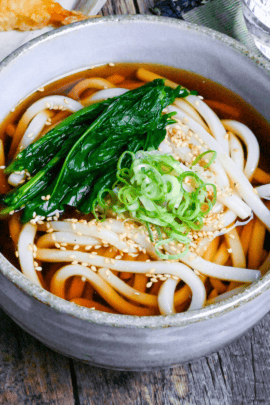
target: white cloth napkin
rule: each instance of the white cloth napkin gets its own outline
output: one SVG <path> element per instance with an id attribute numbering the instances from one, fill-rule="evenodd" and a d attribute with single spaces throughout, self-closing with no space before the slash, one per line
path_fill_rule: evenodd
<path id="1" fill-rule="evenodd" d="M 0 32 L 0 62 L 7 56 L 16 49 L 25 43 L 36 37 L 53 29 L 52 27 L 48 27 L 40 30 L 29 31 L 25 32 L 15 31 Z M 63 7 L 71 11 L 77 4 L 77 0 L 58 0 L 58 3 Z"/>

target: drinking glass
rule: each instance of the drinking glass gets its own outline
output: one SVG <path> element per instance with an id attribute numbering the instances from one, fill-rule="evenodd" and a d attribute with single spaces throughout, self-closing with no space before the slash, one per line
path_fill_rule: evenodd
<path id="1" fill-rule="evenodd" d="M 252 36 L 257 47 L 266 57 L 270 59 L 270 0 L 242 0 L 243 15 L 245 20 L 246 25 L 248 30 Z"/>

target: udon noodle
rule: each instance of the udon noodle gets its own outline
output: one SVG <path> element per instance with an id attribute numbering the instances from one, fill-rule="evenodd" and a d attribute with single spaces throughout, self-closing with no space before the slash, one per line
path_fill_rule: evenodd
<path id="1" fill-rule="evenodd" d="M 214 111 L 218 109 L 218 101 L 206 100 L 199 96 L 189 95 L 183 99 L 179 99 L 166 108 L 167 112 L 175 112 L 175 123 L 168 125 L 166 139 L 159 145 L 159 153 L 172 155 L 181 165 L 184 171 L 192 170 L 207 183 L 213 183 L 217 189 L 217 200 L 213 208 L 205 217 L 203 227 L 197 231 L 188 231 L 190 241 L 188 253 L 179 259 L 161 260 L 144 224 L 118 215 L 110 215 L 102 222 L 89 215 L 83 215 L 70 208 L 61 216 L 57 213 L 51 217 L 35 217 L 23 226 L 20 221 L 21 211 L 10 212 L 9 227 L 22 273 L 34 283 L 60 297 L 79 305 L 106 312 L 143 316 L 172 314 L 188 310 L 195 310 L 233 296 L 267 272 L 270 266 L 270 260 L 265 239 L 270 227 L 270 206 L 267 200 L 270 196 L 270 175 L 258 167 L 260 155 L 259 146 L 256 136 L 246 125 L 234 119 L 220 119 Z M 17 123 L 10 123 L 5 128 L 5 136 L 0 142 L 0 191 L 2 195 L 10 189 L 24 183 L 31 176 L 27 171 L 14 173 L 7 177 L 3 172 L 6 162 L 45 134 L 70 114 L 98 101 L 119 96 L 161 76 L 140 67 L 136 72 L 137 80 L 131 80 L 116 72 L 106 77 L 91 77 L 76 82 L 66 95 L 51 94 L 40 98 L 27 108 Z M 192 165 L 198 156 L 210 150 L 217 152 L 216 158 L 207 169 L 198 163 Z M 183 250 L 181 244 L 173 241 L 162 247 L 163 255 L 175 255 Z M 167 79 L 165 84 L 176 89 L 177 84 Z M 186 181 L 186 187 L 192 187 L 192 182 Z M 206 153 L 204 163 L 210 160 Z M 45 195 L 44 200 L 51 198 Z"/>

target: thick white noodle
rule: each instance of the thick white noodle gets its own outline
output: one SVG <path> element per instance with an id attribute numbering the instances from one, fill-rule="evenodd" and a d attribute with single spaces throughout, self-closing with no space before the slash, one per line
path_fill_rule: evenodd
<path id="1" fill-rule="evenodd" d="M 192 257 L 192 260 L 190 260 L 190 256 L 188 255 L 183 258 L 179 260 L 203 274 L 210 277 L 218 278 L 222 280 L 232 281 L 247 282 L 253 282 L 259 279 L 262 273 L 258 270 L 253 270 L 220 265 L 207 261 L 200 257 Z"/>
<path id="2" fill-rule="evenodd" d="M 221 212 L 223 208 L 224 210 L 224 205 L 218 202 L 216 202 L 216 203 L 212 209 L 211 212 L 211 214 L 215 214 L 220 213 L 220 210 Z"/>
<path id="3" fill-rule="evenodd" d="M 132 253 L 138 251 L 124 242 L 119 240 L 119 236 L 109 229 L 107 229 L 103 226 L 99 226 L 92 224 L 84 224 L 77 222 L 78 223 L 73 223 L 65 221 L 53 221 L 49 223 L 51 228 L 55 231 L 66 232 L 72 232 L 76 235 L 80 236 L 85 235 L 100 239 L 100 240 L 104 240 L 121 251 L 126 251 Z M 45 223 L 44 225 L 39 225 L 38 229 L 45 231 L 48 229 Z"/>
<path id="4" fill-rule="evenodd" d="M 231 224 L 236 220 L 237 216 L 235 213 L 230 210 L 227 210 L 225 213 L 220 215 L 220 219 L 218 221 L 222 226 L 222 228 L 226 228 L 227 226 Z M 216 230 L 214 227 L 215 223 L 214 225 L 204 225 L 202 228 L 203 231 L 212 231 Z"/>
<path id="5" fill-rule="evenodd" d="M 258 193 L 258 195 L 262 198 L 269 200 L 270 200 L 270 184 L 265 184 L 267 185 L 262 185 L 255 188 Z"/>
<path id="6" fill-rule="evenodd" d="M 62 289 L 61 293 L 61 298 L 64 298 L 64 285 L 67 279 L 73 276 L 79 276 L 83 277 L 98 291 L 100 295 L 111 307 L 115 308 L 118 312 L 133 315 L 135 314 L 141 316 L 149 316 L 153 315 L 153 309 L 148 307 L 148 308 L 139 307 L 132 304 L 127 301 L 120 295 L 101 277 L 93 271 L 86 267 L 76 264 L 78 265 L 68 265 L 63 267 L 56 272 L 53 277 L 54 282 L 52 282 L 52 286 L 54 284 L 61 285 Z M 52 293 L 58 296 L 59 290 L 58 288 L 56 292 L 52 287 Z"/>
<path id="7" fill-rule="evenodd" d="M 225 192 L 218 193 L 217 197 L 217 201 L 223 205 L 234 211 L 236 215 L 243 219 L 244 219 L 251 215 L 251 210 L 246 203 L 243 202 L 242 199 L 233 192 L 231 196 L 226 194 L 226 187 L 229 187 L 230 184 L 226 172 L 220 163 L 216 158 L 216 161 L 211 164 L 211 169 L 214 174 L 215 181 L 214 181 L 205 177 L 212 172 L 208 171 L 199 173 L 199 175 L 204 181 L 209 182 L 213 182 L 221 188 Z M 182 148 L 181 147 L 177 148 L 170 141 L 170 137 L 168 137 L 168 141 L 170 142 L 168 146 L 171 147 L 172 151 L 183 159 L 186 160 L 183 154 L 183 149 L 188 149 L 190 153 L 191 151 L 188 147 Z M 184 171 L 194 171 L 197 169 L 190 169 L 182 164 L 181 166 Z M 202 148 L 202 152 L 206 150 Z M 188 157 L 188 152 L 186 154 Z"/>
<path id="8" fill-rule="evenodd" d="M 22 150 L 34 142 L 38 139 L 49 117 L 51 116 L 50 111 L 46 110 L 44 110 L 37 114 L 32 120 L 28 126 L 21 140 L 17 149 L 16 155 Z"/>
<path id="9" fill-rule="evenodd" d="M 37 285 L 42 287 L 38 277 L 34 266 L 33 249 L 31 249 L 31 245 L 33 248 L 36 233 L 37 229 L 37 226 L 33 224 L 28 223 L 24 225 L 20 234 L 18 242 L 18 250 L 19 260 L 22 272 L 27 278 Z"/>
<path id="10" fill-rule="evenodd" d="M 243 199 L 261 220 L 265 224 L 268 229 L 270 229 L 270 212 L 264 205 L 258 196 L 254 192 L 252 186 L 244 174 L 237 166 L 229 156 L 225 154 L 220 144 L 200 126 L 196 122 L 190 118 L 189 121 L 189 125 L 193 132 L 197 133 L 210 149 L 217 151 L 217 157 L 220 162 L 233 182 L 239 186 L 237 188 L 238 192 Z M 168 106 L 169 111 L 174 111 L 174 106 Z M 182 117 L 180 115 L 180 119 L 183 118 L 183 114 Z"/>
<path id="11" fill-rule="evenodd" d="M 259 270 L 261 271 L 262 275 L 266 274 L 267 272 L 270 268 L 270 252 L 267 257 L 261 266 L 260 266 Z"/>
<path id="12" fill-rule="evenodd" d="M 159 310 L 162 315 L 166 315 L 175 314 L 176 312 L 174 304 L 174 295 L 175 291 L 178 281 L 170 278 L 165 281 L 164 282 L 161 286 L 159 290 L 158 297 L 158 302 Z"/>
<path id="13" fill-rule="evenodd" d="M 242 172 L 244 169 L 244 163 L 245 165 L 244 157 L 244 153 L 242 145 L 238 138 L 231 132 L 229 134 L 229 139 L 230 155 L 232 159 Z"/>
<path id="14" fill-rule="evenodd" d="M 119 293 L 130 300 L 139 304 L 151 307 L 158 308 L 158 299 L 156 295 L 139 292 L 139 291 L 133 288 L 111 272 L 111 271 L 105 268 L 101 268 L 98 270 L 98 274 Z"/>
<path id="15" fill-rule="evenodd" d="M 39 113 L 47 109 L 51 110 L 60 108 L 64 108 L 71 112 L 75 112 L 83 108 L 82 104 L 68 97 L 60 95 L 51 95 L 53 96 L 48 96 L 38 100 L 29 107 L 25 112 L 21 118 L 16 129 L 15 136 L 19 133 L 23 134 L 28 126 L 31 120 Z"/>
<path id="16" fill-rule="evenodd" d="M 117 97 L 129 91 L 128 89 L 122 88 L 113 88 L 109 89 L 101 90 L 86 98 L 90 101 L 98 101 L 114 97 Z"/>
<path id="17" fill-rule="evenodd" d="M 192 292 L 192 299 L 189 310 L 193 310 L 201 308 L 203 305 L 205 300 L 206 294 L 205 288 L 203 283 L 197 275 L 188 267 L 181 263 L 175 262 L 158 261 L 152 262 L 129 261 L 123 260 L 116 260 L 112 259 L 108 262 L 108 258 L 78 251 L 64 251 L 53 249 L 37 249 L 37 259 L 42 261 L 51 262 L 70 262 L 75 260 L 99 267 L 103 267 L 122 272 L 130 272 L 143 274 L 148 273 L 153 269 L 155 269 L 154 274 L 169 274 L 177 277 L 184 281 L 190 288 Z"/>
<path id="18" fill-rule="evenodd" d="M 246 147 L 247 151 L 247 158 L 244 173 L 248 179 L 251 179 L 258 165 L 260 153 L 258 140 L 252 131 L 245 125 L 239 122 L 232 120 L 221 120 L 225 128 L 230 131 L 237 135 L 244 143 Z"/>
<path id="19" fill-rule="evenodd" d="M 229 154 L 229 148 L 228 139 L 226 139 L 226 131 L 222 123 L 218 117 L 210 107 L 198 97 L 193 95 L 189 95 L 185 99 L 197 110 L 207 123 L 210 129 L 212 134 L 218 142 L 222 147 L 225 153 Z"/>
<path id="20" fill-rule="evenodd" d="M 174 102 L 175 105 L 184 112 L 190 117 L 194 119 L 199 124 L 207 131 L 210 132 L 209 129 L 201 117 L 197 112 L 188 102 L 183 99 L 179 98 L 176 98 Z"/>
<path id="21" fill-rule="evenodd" d="M 80 236 L 70 232 L 56 232 L 52 233 L 43 235 L 38 239 L 36 243 L 37 247 L 42 248 L 48 248 L 56 245 L 54 244 L 56 243 L 65 243 L 70 245 L 91 246 L 101 245 L 101 240 L 93 237 L 85 236 Z"/>
<path id="22" fill-rule="evenodd" d="M 217 152 L 224 153 L 224 150 L 221 145 L 217 142 L 215 138 L 206 131 L 205 132 L 204 128 L 191 118 L 186 119 L 186 114 L 184 113 L 176 107 L 172 105 L 171 105 L 167 107 L 168 112 L 174 112 L 178 113 L 174 116 L 184 122 L 193 132 L 199 136 L 204 143 L 210 150 L 214 150 Z"/>
<path id="23" fill-rule="evenodd" d="M 255 193 L 253 188 L 251 184 L 243 172 L 241 172 L 232 160 L 228 156 L 223 154 L 219 154 L 219 159 L 226 170 L 228 174 L 232 181 L 238 184 L 237 188 L 239 193 L 243 199 L 250 207 L 261 221 L 264 223 L 268 230 L 270 230 L 270 212 L 261 200 L 259 196 Z"/>
<path id="24" fill-rule="evenodd" d="M 214 298 L 210 299 L 206 301 L 205 306 L 208 306 L 222 301 L 229 298 L 233 297 L 233 296 L 238 294 L 244 292 L 247 286 L 248 285 L 242 285 L 242 286 L 235 288 L 224 293 Z"/>

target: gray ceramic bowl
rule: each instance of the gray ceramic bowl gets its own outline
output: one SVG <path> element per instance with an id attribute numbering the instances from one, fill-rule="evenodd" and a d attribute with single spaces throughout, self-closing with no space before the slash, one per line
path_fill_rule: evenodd
<path id="1" fill-rule="evenodd" d="M 139 317 L 109 314 L 90 310 L 65 301 L 32 284 L 0 254 L 0 305 L 10 317 L 24 329 L 49 347 L 66 355 L 89 362 L 94 365 L 116 369 L 147 370 L 175 365 L 213 352 L 240 336 L 262 318 L 270 308 L 270 273 L 242 293 L 228 300 L 197 311 L 169 316 Z M 239 94 L 270 121 L 269 101 L 270 97 L 270 64 L 262 59 L 258 60 L 237 42 L 214 31 L 172 19 L 144 16 L 124 16 L 98 19 L 75 24 L 44 35 L 23 46 L 2 62 L 0 69 L 1 106 L 0 122 L 18 102 L 38 87 L 60 76 L 97 64 L 112 62 L 147 62 L 164 64 L 194 71 L 224 85 Z"/>

